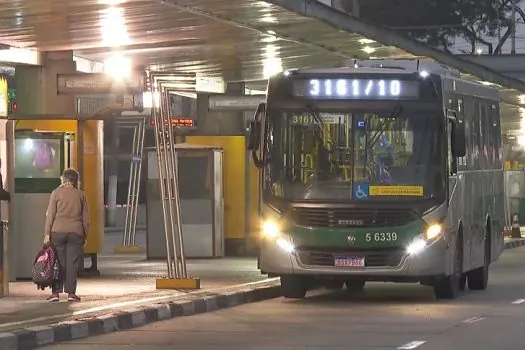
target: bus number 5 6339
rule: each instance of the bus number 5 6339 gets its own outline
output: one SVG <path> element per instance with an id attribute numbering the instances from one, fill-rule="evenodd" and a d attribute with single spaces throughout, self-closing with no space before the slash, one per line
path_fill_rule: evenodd
<path id="1" fill-rule="evenodd" d="M 395 232 L 388 232 L 386 233 L 366 233 L 366 241 L 369 242 L 373 241 L 376 242 L 384 242 L 397 241 L 398 237 L 397 233 Z"/>

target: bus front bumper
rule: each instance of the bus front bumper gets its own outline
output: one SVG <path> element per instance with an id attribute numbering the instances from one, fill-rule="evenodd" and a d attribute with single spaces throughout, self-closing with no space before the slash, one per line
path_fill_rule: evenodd
<path id="1" fill-rule="evenodd" d="M 406 252 L 397 253 L 397 264 L 386 264 L 382 266 L 376 262 L 374 266 L 368 266 L 367 256 L 361 252 L 345 253 L 346 256 L 365 256 L 365 267 L 335 267 L 333 262 L 329 263 L 325 260 L 322 264 L 305 259 L 305 251 L 292 250 L 290 246 L 281 246 L 272 241 L 265 242 L 261 247 L 259 263 L 262 271 L 274 275 L 307 275 L 319 277 L 340 277 L 349 276 L 362 277 L 372 280 L 393 280 L 397 277 L 401 278 L 414 278 L 436 276 L 446 274 L 446 255 L 447 249 L 442 239 L 428 245 L 423 249 L 415 253 L 410 254 Z M 385 253 L 377 250 L 366 252 L 370 254 Z M 307 253 L 315 252 L 315 249 L 309 249 Z M 333 255 L 323 250 L 323 254 Z"/>

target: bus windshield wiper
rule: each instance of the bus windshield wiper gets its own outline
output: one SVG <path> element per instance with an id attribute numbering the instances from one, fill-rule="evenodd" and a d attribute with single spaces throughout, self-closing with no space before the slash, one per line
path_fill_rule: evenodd
<path id="1" fill-rule="evenodd" d="M 366 178 L 366 172 L 368 157 L 368 152 L 377 142 L 386 129 L 387 125 L 387 121 L 382 121 L 379 126 L 378 130 L 376 132 L 372 137 L 371 143 L 366 128 L 365 130 L 365 140 L 364 151 L 365 149 L 363 168 L 363 177 Z M 387 119 L 391 118 L 395 118 L 400 115 L 404 108 L 400 105 L 394 108 L 394 109 L 387 118 Z M 368 128 L 368 122 L 365 123 L 367 130 Z"/>

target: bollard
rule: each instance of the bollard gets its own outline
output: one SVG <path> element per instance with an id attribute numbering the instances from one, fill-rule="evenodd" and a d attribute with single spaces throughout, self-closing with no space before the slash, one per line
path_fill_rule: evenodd
<path id="1" fill-rule="evenodd" d="M 521 235 L 521 231 L 519 221 L 519 217 L 517 213 L 514 213 L 512 217 L 512 223 L 511 234 L 511 238 L 522 238 Z"/>

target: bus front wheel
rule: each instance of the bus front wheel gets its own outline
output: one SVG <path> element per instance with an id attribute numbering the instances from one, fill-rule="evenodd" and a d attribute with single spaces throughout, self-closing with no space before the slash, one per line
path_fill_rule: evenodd
<path id="1" fill-rule="evenodd" d="M 301 299 L 305 298 L 308 289 L 308 285 L 306 279 L 301 276 L 281 276 L 280 281 L 282 293 L 285 298 L 294 299 Z"/>
<path id="2" fill-rule="evenodd" d="M 437 299 L 454 299 L 458 297 L 462 286 L 463 281 L 462 279 L 463 275 L 462 271 L 463 255 L 463 241 L 461 231 L 457 239 L 455 251 L 454 268 L 454 272 L 449 276 L 442 277 L 438 279 L 434 282 L 434 292 Z"/>
<path id="3" fill-rule="evenodd" d="M 468 286 L 470 290 L 485 290 L 488 285 L 489 274 L 489 270 L 491 259 L 491 252 L 490 235 L 490 231 L 487 235 L 487 238 L 485 242 L 484 265 L 469 272 L 468 275 Z"/>

